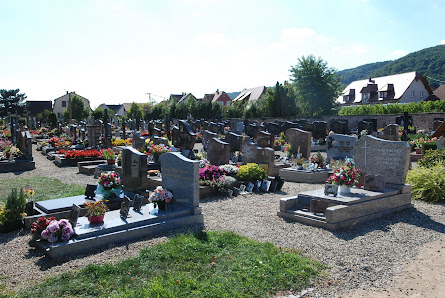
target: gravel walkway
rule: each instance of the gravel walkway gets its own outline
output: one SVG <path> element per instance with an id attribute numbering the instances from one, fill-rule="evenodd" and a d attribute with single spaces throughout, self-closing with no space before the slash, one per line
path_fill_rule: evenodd
<path id="1" fill-rule="evenodd" d="M 229 199 L 220 197 L 201 202 L 206 230 L 229 230 L 260 241 L 269 241 L 279 246 L 294 248 L 300 251 L 306 256 L 316 259 L 328 265 L 326 276 L 305 295 L 312 297 L 329 297 L 340 296 L 355 289 L 375 287 L 380 288 L 391 286 L 394 275 L 399 272 L 403 263 L 417 255 L 422 245 L 440 239 L 445 231 L 445 206 L 414 202 L 415 208 L 359 225 L 347 231 L 333 232 L 285 220 L 276 215 L 280 198 L 307 190 L 316 189 L 322 186 L 297 183 L 285 183 L 282 194 L 260 194 L 240 196 Z M 91 263 L 113 262 L 137 254 L 140 248 L 160 242 L 166 241 L 167 237 L 147 239 L 134 243 L 105 248 L 100 251 L 86 255 L 55 261 L 49 259 L 28 245 L 30 237 L 26 231 L 0 235 L 0 276 L 3 276 L 6 288 L 12 290 L 29 285 L 30 281 L 38 282 L 49 276 L 80 268 Z M 21 176 L 39 175 L 58 178 L 65 181 L 83 185 L 94 182 L 93 177 L 76 174 L 76 178 L 72 179 L 78 168 L 58 168 L 46 159 L 42 159 L 40 153 L 35 153 L 36 170 L 18 175 Z M 17 176 L 13 174 L 0 174 L 0 179 Z M 284 296 L 301 294 L 300 293 L 279 293 Z"/>

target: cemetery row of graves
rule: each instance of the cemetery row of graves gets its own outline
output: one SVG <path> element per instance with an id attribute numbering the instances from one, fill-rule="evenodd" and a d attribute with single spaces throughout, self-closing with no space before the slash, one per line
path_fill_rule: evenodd
<path id="1" fill-rule="evenodd" d="M 437 202 L 445 199 L 444 183 L 435 183 L 434 193 L 428 192 L 430 176 L 443 181 L 445 153 L 445 122 L 438 121 L 432 133 L 413 132 L 412 118 L 406 114 L 395 119 L 393 124 L 378 128 L 375 119 L 363 119 L 353 131 L 345 120 L 336 120 L 329 122 L 300 120 L 261 123 L 235 119 L 215 122 L 200 120 L 176 120 L 129 123 L 109 120 L 104 112 L 104 119 L 49 129 L 44 127 L 32 129 L 17 124 L 14 117 L 10 117 L 2 128 L 0 172 L 21 172 L 35 169 L 32 145 L 58 167 L 77 167 L 80 174 L 97 176 L 97 184 L 85 185 L 85 194 L 42 201 L 33 201 L 34 189 L 14 190 L 0 208 L 0 227 L 3 232 L 24 228 L 32 231 L 32 244 L 52 258 L 73 255 L 107 245 L 162 234 L 180 227 L 203 225 L 205 216 L 200 207 L 200 200 L 217 195 L 223 195 L 229 200 L 234 196 L 242 196 L 269 192 L 283 195 L 276 207 L 278 217 L 331 230 L 341 230 L 389 214 L 413 207 L 412 198 L 423 199 Z M 307 192 L 287 194 L 280 192 L 284 183 L 305 183 L 324 184 L 323 188 Z M 410 170 L 412 162 L 417 162 L 418 166 Z"/>

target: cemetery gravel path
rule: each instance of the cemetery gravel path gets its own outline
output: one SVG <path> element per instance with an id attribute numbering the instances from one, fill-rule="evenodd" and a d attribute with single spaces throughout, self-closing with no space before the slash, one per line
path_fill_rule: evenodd
<path id="1" fill-rule="evenodd" d="M 415 208 L 369 222 L 341 232 L 333 232 L 285 220 L 276 215 L 280 198 L 307 190 L 318 188 L 322 186 L 296 183 L 285 183 L 282 194 L 259 194 L 240 196 L 230 199 L 219 197 L 201 202 L 206 230 L 229 230 L 260 241 L 269 241 L 279 246 L 298 249 L 306 256 L 319 260 L 329 266 L 321 280 L 313 285 L 305 293 L 304 297 L 391 297 L 414 296 L 441 297 L 444 291 L 445 261 L 444 253 L 445 249 L 445 206 L 414 201 Z M 91 263 L 115 262 L 121 259 L 136 256 L 141 248 L 166 241 L 169 235 L 150 239 L 142 239 L 138 242 L 105 247 L 92 253 L 55 261 L 48 258 L 28 244 L 30 237 L 28 231 L 0 234 L 0 294 L 2 282 L 8 290 L 15 290 L 43 280 L 44 278 L 79 269 Z M 96 182 L 92 176 L 77 174 L 77 168 L 58 168 L 39 152 L 34 151 L 37 169 L 17 175 L 9 173 L 0 175 L 0 179 L 37 175 L 58 178 L 66 182 L 82 185 Z M 276 296 L 295 297 L 303 293 L 290 291 Z"/>

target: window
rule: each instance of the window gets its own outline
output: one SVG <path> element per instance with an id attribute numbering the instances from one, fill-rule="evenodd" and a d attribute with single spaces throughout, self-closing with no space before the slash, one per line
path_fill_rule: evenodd
<path id="1" fill-rule="evenodd" d="M 387 91 L 381 91 L 380 94 L 380 98 L 386 98 L 387 96 Z"/>
<path id="2" fill-rule="evenodd" d="M 411 97 L 415 97 L 415 91 L 411 91 Z"/>
<path id="3" fill-rule="evenodd" d="M 424 91 L 420 91 L 420 97 L 424 97 Z"/>
<path id="4" fill-rule="evenodd" d="M 232 103 L 228 101 L 227 103 L 226 101 L 226 106 L 230 106 L 231 104 Z"/>
<path id="5" fill-rule="evenodd" d="M 343 100 L 346 104 L 349 100 L 349 95 L 345 95 L 344 97 L 343 95 Z"/>
<path id="6" fill-rule="evenodd" d="M 60 117 L 62 116 L 60 112 L 59 112 L 57 116 L 58 118 L 62 118 Z"/>
<path id="7" fill-rule="evenodd" d="M 62 107 L 66 107 L 66 101 L 62 101 Z"/>
<path id="8" fill-rule="evenodd" d="M 362 101 L 366 103 L 367 102 L 369 101 L 370 97 L 370 93 L 362 93 Z"/>

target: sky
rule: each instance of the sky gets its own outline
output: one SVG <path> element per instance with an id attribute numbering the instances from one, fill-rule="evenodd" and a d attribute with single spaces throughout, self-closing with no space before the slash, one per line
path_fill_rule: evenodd
<path id="1" fill-rule="evenodd" d="M 445 0 L 416 1 L 412 0 L 239 0 L 61 0 L 0 0 L 0 89 L 18 89 L 26 94 L 29 101 L 53 100 L 72 90 L 89 100 L 93 109 L 102 103 L 117 104 L 128 102 L 158 102 L 172 94 L 191 93 L 198 98 L 218 90 L 230 92 L 261 86 L 271 86 L 289 79 L 289 70 L 303 56 L 313 55 L 326 61 L 329 67 L 341 70 L 379 61 L 393 60 L 415 51 L 445 43 Z"/>

